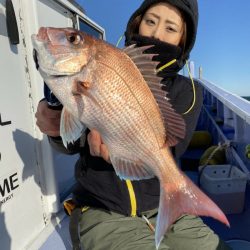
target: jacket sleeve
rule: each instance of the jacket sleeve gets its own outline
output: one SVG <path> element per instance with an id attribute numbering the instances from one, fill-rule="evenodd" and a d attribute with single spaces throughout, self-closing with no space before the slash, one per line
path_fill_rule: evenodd
<path id="1" fill-rule="evenodd" d="M 176 80 L 168 90 L 169 92 L 170 101 L 173 107 L 177 112 L 183 116 L 186 126 L 186 134 L 184 138 L 180 140 L 173 150 L 176 158 L 179 158 L 186 150 L 189 144 L 197 124 L 203 101 L 202 87 L 196 82 L 194 82 L 195 87 L 195 91 L 193 91 L 192 83 L 188 78 L 181 77 Z M 190 111 L 188 111 L 192 105 L 192 104 L 195 97 L 195 101 L 194 105 Z"/>

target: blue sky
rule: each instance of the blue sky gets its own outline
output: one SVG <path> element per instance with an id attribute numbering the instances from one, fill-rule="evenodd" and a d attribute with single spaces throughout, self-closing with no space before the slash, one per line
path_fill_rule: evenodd
<path id="1" fill-rule="evenodd" d="M 216 84 L 226 90 L 239 95 L 250 96 L 250 4 L 250 0 L 198 0 L 200 14 L 198 31 L 196 43 L 192 52 L 190 59 L 194 61 L 196 66 L 196 75 L 198 75 L 198 67 L 202 66 L 204 78 Z M 87 15 L 106 30 L 106 40 L 114 45 L 125 30 L 128 19 L 137 7 L 141 4 L 142 0 L 135 0 L 131 1 L 121 0 L 76 0 L 85 10 Z"/>

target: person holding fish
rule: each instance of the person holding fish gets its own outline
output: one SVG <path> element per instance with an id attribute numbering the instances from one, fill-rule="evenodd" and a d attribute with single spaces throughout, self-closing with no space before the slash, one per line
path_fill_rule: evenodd
<path id="1" fill-rule="evenodd" d="M 231 249 L 196 215 L 211 216 L 229 226 L 229 223 L 220 209 L 204 194 L 178 169 L 176 162 L 185 151 L 189 143 L 196 125 L 202 104 L 202 89 L 194 81 L 178 74 L 185 64 L 195 42 L 198 20 L 198 8 L 196 0 L 145 0 L 129 19 L 125 35 L 126 48 L 122 51 L 73 29 L 42 28 L 32 39 L 38 58 L 39 70 L 45 81 L 64 107 L 62 111 L 50 109 L 44 99 L 39 103 L 36 114 L 38 128 L 47 135 L 52 146 L 61 152 L 70 154 L 79 153 L 80 157 L 76 165 L 76 185 L 73 194 L 73 203 L 77 208 L 72 211 L 70 227 L 75 249 L 95 250 L 100 249 L 136 249 L 140 250 L 165 249 L 186 250 L 201 249 L 208 250 Z M 79 240 L 77 228 L 76 218 L 79 219 Z"/>

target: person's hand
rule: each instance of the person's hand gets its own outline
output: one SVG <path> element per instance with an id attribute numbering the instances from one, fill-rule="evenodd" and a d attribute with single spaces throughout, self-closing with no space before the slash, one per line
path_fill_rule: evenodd
<path id="1" fill-rule="evenodd" d="M 42 100 L 44 101 L 39 102 L 35 116 L 37 118 L 37 122 L 36 123 L 40 130 L 42 132 L 50 136 L 55 137 L 60 136 L 60 124 L 61 110 L 54 110 L 49 108 L 46 100 Z"/>
<path id="2" fill-rule="evenodd" d="M 110 161 L 108 148 L 107 147 L 105 144 L 104 145 L 100 134 L 96 129 L 95 131 L 94 129 L 90 131 L 87 138 L 90 150 L 90 154 L 93 156 L 96 156 L 101 157 L 106 161 L 109 163 L 111 163 Z"/>
<path id="3" fill-rule="evenodd" d="M 49 108 L 46 100 L 39 102 L 37 109 L 37 111 L 35 115 L 37 119 L 36 123 L 40 130 L 42 132 L 50 136 L 55 137 L 60 135 L 60 123 L 61 111 L 59 110 L 53 110 Z M 91 155 L 101 157 L 105 160 L 110 163 L 109 152 L 106 145 L 104 144 L 103 143 L 100 135 L 99 132 L 93 129 L 94 130 L 91 130 L 87 137 Z"/>

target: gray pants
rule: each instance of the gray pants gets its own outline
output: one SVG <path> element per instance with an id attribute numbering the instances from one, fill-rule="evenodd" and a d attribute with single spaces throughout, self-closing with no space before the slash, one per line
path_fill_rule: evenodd
<path id="1" fill-rule="evenodd" d="M 156 250 L 155 245 L 154 232 L 150 229 L 145 220 L 141 217 L 127 217 L 117 213 L 105 211 L 103 210 L 90 208 L 81 215 L 80 224 L 80 237 L 81 245 L 83 250 Z M 159 250 L 201 250 L 227 250 L 231 249 L 208 227 L 203 222 L 199 217 L 186 215 L 179 218 L 169 229 L 161 243 Z M 156 221 L 156 211 L 151 211 L 144 214 L 154 226 Z"/>

